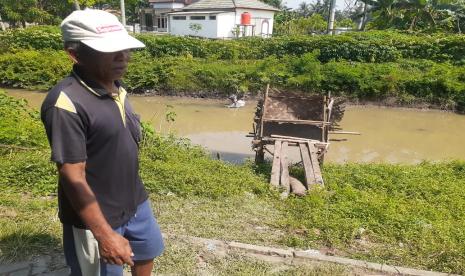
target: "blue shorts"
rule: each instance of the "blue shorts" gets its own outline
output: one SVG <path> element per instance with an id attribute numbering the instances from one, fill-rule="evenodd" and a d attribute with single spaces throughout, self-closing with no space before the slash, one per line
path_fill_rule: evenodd
<path id="1" fill-rule="evenodd" d="M 82 229 L 67 224 L 63 224 L 63 240 L 64 252 L 67 265 L 70 267 L 72 276 L 88 276 L 123 275 L 123 267 L 118 265 L 113 265 L 105 263 L 99 258 L 98 244 L 90 230 Z M 113 229 L 127 239 L 134 254 L 133 261 L 144 260 L 149 260 L 159 256 L 163 252 L 164 246 L 161 233 L 159 227 L 150 207 L 150 201 L 146 200 L 137 207 L 136 213 L 126 224 Z"/>

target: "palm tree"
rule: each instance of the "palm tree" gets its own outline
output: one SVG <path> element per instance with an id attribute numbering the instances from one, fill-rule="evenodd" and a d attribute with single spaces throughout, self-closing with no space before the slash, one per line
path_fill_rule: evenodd
<path id="1" fill-rule="evenodd" d="M 298 14 L 303 17 L 307 17 L 311 16 L 312 12 L 312 7 L 306 2 L 301 2 L 299 5 L 299 6 L 296 11 L 297 11 Z"/>
<path id="2" fill-rule="evenodd" d="M 364 14 L 358 15 L 367 17 L 367 14 L 371 14 L 373 21 L 373 25 L 378 28 L 383 29 L 393 27 L 397 23 L 397 19 L 401 18 L 403 16 L 398 16 L 398 11 L 396 8 L 399 0 L 359 0 L 365 4 L 366 9 L 364 9 Z"/>

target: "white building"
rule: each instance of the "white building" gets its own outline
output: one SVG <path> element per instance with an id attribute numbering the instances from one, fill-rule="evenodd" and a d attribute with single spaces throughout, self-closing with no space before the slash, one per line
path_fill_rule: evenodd
<path id="1" fill-rule="evenodd" d="M 173 35 L 187 36 L 187 35 L 211 38 L 230 38 L 248 36 L 254 36 L 271 37 L 273 30 L 274 14 L 278 9 L 257 0 L 199 0 L 189 5 L 185 5 L 187 0 L 173 0 L 169 1 L 165 0 L 150 0 L 157 2 L 152 4 L 152 11 L 145 14 L 152 14 L 156 19 L 157 31 L 163 30 Z M 146 21 L 141 20 L 141 25 L 147 26 Z M 146 27 L 145 30 L 151 30 Z M 171 12 L 167 11 L 171 8 Z"/>

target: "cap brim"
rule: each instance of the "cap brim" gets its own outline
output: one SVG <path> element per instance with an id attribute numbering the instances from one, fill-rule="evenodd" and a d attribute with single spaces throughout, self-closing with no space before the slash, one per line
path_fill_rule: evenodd
<path id="1" fill-rule="evenodd" d="M 129 35 L 119 36 L 102 38 L 90 40 L 82 40 L 81 42 L 93 49 L 97 51 L 102 52 L 108 53 L 121 51 L 130 49 L 141 48 L 146 47 L 143 43 L 135 38 Z"/>

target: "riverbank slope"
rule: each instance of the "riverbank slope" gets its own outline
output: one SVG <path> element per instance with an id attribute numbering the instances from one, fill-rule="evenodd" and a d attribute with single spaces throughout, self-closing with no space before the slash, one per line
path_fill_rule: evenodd
<path id="1" fill-rule="evenodd" d="M 163 230 L 167 233 L 237 241 L 261 245 L 319 249 L 327 253 L 372 261 L 454 273 L 465 273 L 464 231 L 465 197 L 462 190 L 465 184 L 465 163 L 461 161 L 412 165 L 365 164 L 325 165 L 323 171 L 326 185 L 325 189 L 315 189 L 303 198 L 280 199 L 278 192 L 269 188 L 270 165 L 257 166 L 250 164 L 235 166 L 210 158 L 203 150 L 190 144 L 187 140 L 157 134 L 145 124 L 143 142 L 141 146 L 141 176 L 150 194 L 155 212 Z M 49 161 L 49 152 L 45 137 L 36 112 L 28 109 L 12 98 L 0 92 L 0 112 L 2 119 L 0 125 L 0 187 L 3 191 L 0 200 L 0 224 L 7 226 L 0 229 L 0 259 L 6 261 L 60 249 L 60 226 L 56 218 L 56 168 Z M 157 269 L 169 272 L 169 264 L 181 261 L 189 268 L 195 266 L 197 255 L 191 252 L 187 258 L 180 258 L 184 249 L 174 244 L 169 246 L 163 262 Z M 302 168 L 294 167 L 290 172 L 299 178 L 303 177 Z"/>

